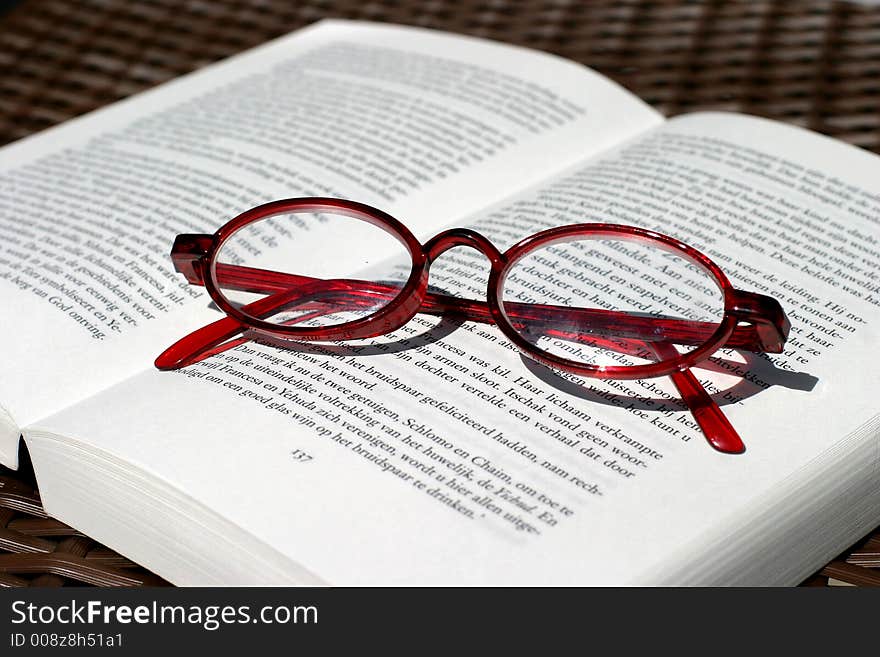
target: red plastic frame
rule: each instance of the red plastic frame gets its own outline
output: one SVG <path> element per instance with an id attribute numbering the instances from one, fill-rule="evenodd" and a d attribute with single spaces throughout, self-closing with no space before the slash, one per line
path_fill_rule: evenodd
<path id="1" fill-rule="evenodd" d="M 743 452 L 743 443 L 722 412 L 689 370 L 722 347 L 780 353 L 791 327 L 780 304 L 770 297 L 735 289 L 717 265 L 700 252 L 672 237 L 638 227 L 599 223 L 564 226 L 534 233 L 502 253 L 486 238 L 473 230 L 460 228 L 444 231 L 422 245 L 402 223 L 384 212 L 360 203 L 341 199 L 310 197 L 275 201 L 254 208 L 229 221 L 213 235 L 178 235 L 171 254 L 175 267 L 191 284 L 204 285 L 213 301 L 229 316 L 194 332 L 175 343 L 155 360 L 160 370 L 177 369 L 242 342 L 224 343 L 245 330 L 287 340 L 346 340 L 374 337 L 396 330 L 418 313 L 456 313 L 468 320 L 493 323 L 527 356 L 549 367 L 587 377 L 606 379 L 635 379 L 669 375 L 713 446 L 724 452 Z M 671 251 L 705 271 L 716 282 L 724 297 L 724 314 L 720 323 L 647 317 L 622 311 L 574 308 L 543 304 L 501 303 L 500 296 L 507 274 L 516 262 L 537 248 L 576 238 L 606 238 L 633 240 Z M 260 219 L 293 212 L 328 212 L 371 223 L 397 238 L 410 253 L 413 268 L 403 286 L 348 279 L 326 280 L 217 262 L 216 256 L 226 241 L 241 228 Z M 491 266 L 485 303 L 427 291 L 430 265 L 440 254 L 456 246 L 470 246 L 487 256 Z M 657 362 L 635 366 L 597 366 L 563 358 L 536 348 L 517 332 L 514 323 L 531 323 L 566 338 L 581 340 L 626 353 L 652 354 Z M 315 328 L 273 323 L 260 319 L 295 301 L 299 309 L 308 308 L 308 296 L 314 296 L 314 316 L 328 312 L 325 301 L 332 296 L 336 311 L 343 302 L 352 308 L 382 298 L 383 306 L 365 317 L 333 326 Z M 269 295 L 242 308 L 232 305 L 221 292 L 221 287 Z M 589 334 L 572 333 L 564 328 L 587 324 L 592 328 Z M 672 344 L 699 345 L 682 355 Z"/>

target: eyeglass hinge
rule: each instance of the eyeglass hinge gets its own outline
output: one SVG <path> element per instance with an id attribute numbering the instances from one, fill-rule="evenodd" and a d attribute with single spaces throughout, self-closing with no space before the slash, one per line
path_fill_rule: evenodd
<path id="1" fill-rule="evenodd" d="M 203 265 L 205 257 L 213 245 L 213 236 L 200 234 L 183 234 L 177 236 L 173 245 L 171 253 L 171 258 L 177 272 L 182 273 L 191 284 L 204 284 L 204 276 Z"/>
<path id="2" fill-rule="evenodd" d="M 771 353 L 781 353 L 789 333 L 790 323 L 777 299 L 764 295 L 740 290 L 733 290 L 733 297 L 730 310 L 740 322 L 750 325 L 755 335 L 755 341 L 753 349 Z"/>

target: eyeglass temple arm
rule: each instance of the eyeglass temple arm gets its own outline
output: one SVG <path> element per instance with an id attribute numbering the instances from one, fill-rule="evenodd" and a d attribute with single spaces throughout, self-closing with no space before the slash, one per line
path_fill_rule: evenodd
<path id="1" fill-rule="evenodd" d="M 158 356 L 154 364 L 160 370 L 175 370 L 200 361 L 212 355 L 229 349 L 248 340 L 243 338 L 230 343 L 229 340 L 243 331 L 245 327 L 237 320 L 229 316 L 225 316 L 190 333 L 174 343 Z M 306 284 L 274 293 L 244 306 L 243 310 L 254 316 L 260 317 L 275 314 L 282 308 L 295 302 L 300 306 L 317 298 L 327 300 L 328 288 L 335 287 L 339 296 L 346 297 L 350 290 L 349 285 L 335 285 L 333 281 L 317 280 L 311 284 Z M 325 303 L 318 301 L 317 305 L 321 307 L 311 314 L 297 317 L 298 322 L 305 321 L 315 316 L 323 316 L 339 307 L 328 309 Z"/>
<path id="2" fill-rule="evenodd" d="M 741 439 L 717 404 L 708 394 L 690 370 L 673 372 L 670 376 L 679 393 L 703 432 L 708 442 L 717 450 L 728 453 L 741 453 L 745 449 Z M 274 313 L 281 308 L 295 302 L 301 310 L 311 303 L 324 307 L 309 314 L 299 316 L 289 323 L 299 323 L 340 309 L 340 302 L 360 300 L 346 282 L 316 280 L 277 292 L 245 306 L 247 313 L 260 317 Z M 161 370 L 176 369 L 199 361 L 216 353 L 225 351 L 246 341 L 246 337 L 230 340 L 244 328 L 232 317 L 225 317 L 190 334 L 167 349 L 156 359 L 156 366 Z M 653 343 L 629 340 L 608 340 L 594 335 L 582 335 L 582 339 L 619 352 L 643 356 L 646 348 L 658 358 L 675 357 L 679 354 L 671 344 L 662 342 Z M 327 301 L 328 289 L 333 289 L 334 305 L 329 308 L 321 300 Z"/>
<path id="3" fill-rule="evenodd" d="M 726 453 L 741 453 L 745 451 L 745 446 L 738 433 L 729 421 L 718 404 L 711 397 L 690 369 L 675 371 L 669 375 L 682 400 L 688 408 L 710 445 L 717 450 Z M 610 340 L 587 335 L 588 340 L 596 346 L 641 358 L 653 356 L 656 360 L 676 358 L 679 354 L 672 344 L 664 342 L 647 342 L 639 340 L 616 339 Z"/>
<path id="4" fill-rule="evenodd" d="M 670 376 L 675 386 L 710 445 L 719 451 L 726 453 L 741 453 L 745 451 L 745 444 L 720 407 L 709 394 L 690 369 L 673 372 Z M 654 351 L 658 359 L 678 357 L 678 352 L 672 344 L 661 342 L 656 343 L 644 343 L 646 347 Z"/>
<path id="5" fill-rule="evenodd" d="M 504 310 L 511 322 L 523 321 L 536 328 L 545 325 L 555 331 L 598 332 L 653 341 L 666 341 L 682 344 L 699 344 L 706 341 L 718 327 L 716 323 L 641 315 L 627 312 L 594 308 L 576 308 L 546 304 L 530 304 L 510 302 L 504 304 Z M 791 325 L 778 302 L 770 297 L 734 289 L 733 312 L 740 316 L 740 322 L 723 346 L 757 352 L 781 353 Z M 216 274 L 226 288 L 265 294 L 282 291 L 318 280 L 310 277 L 237 265 L 217 264 Z M 203 255 L 211 243 L 211 235 L 180 235 L 172 251 L 172 259 L 177 270 L 192 284 L 204 285 Z M 494 321 L 486 302 L 428 292 L 419 312 L 438 314 L 454 312 L 472 321 L 490 323 Z M 351 291 L 352 295 L 363 295 L 365 301 L 375 302 L 377 296 L 387 298 L 398 293 L 398 288 L 388 284 L 358 281 Z"/>

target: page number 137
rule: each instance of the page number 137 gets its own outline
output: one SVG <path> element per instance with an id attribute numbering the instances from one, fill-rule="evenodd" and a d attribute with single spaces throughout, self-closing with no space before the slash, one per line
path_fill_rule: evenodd
<path id="1" fill-rule="evenodd" d="M 309 454 L 303 450 L 299 449 L 295 449 L 290 452 L 291 456 L 294 461 L 301 463 L 305 463 L 313 460 L 313 456 Z"/>

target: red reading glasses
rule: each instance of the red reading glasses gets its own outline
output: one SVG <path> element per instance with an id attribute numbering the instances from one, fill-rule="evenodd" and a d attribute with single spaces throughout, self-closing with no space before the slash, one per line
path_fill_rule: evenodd
<path id="1" fill-rule="evenodd" d="M 780 354 L 791 326 L 780 304 L 771 297 L 735 289 L 717 265 L 699 251 L 671 237 L 638 227 L 601 223 L 575 224 L 544 230 L 524 239 L 502 252 L 480 233 L 464 228 L 445 230 L 422 245 L 402 223 L 378 209 L 349 200 L 311 197 L 275 201 L 248 210 L 221 227 L 214 235 L 178 235 L 171 254 L 176 269 L 192 284 L 203 285 L 226 317 L 194 331 L 164 351 L 154 362 L 160 370 L 180 369 L 245 341 L 249 335 L 296 341 L 343 341 L 376 337 L 399 329 L 417 313 L 452 314 L 474 322 L 493 323 L 526 356 L 553 369 L 589 378 L 634 380 L 668 375 L 711 445 L 721 452 L 741 453 L 746 447 L 722 411 L 690 370 L 721 348 Z M 430 265 L 445 251 L 462 245 L 480 252 L 490 263 L 485 302 L 428 290 Z M 480 271 L 459 258 L 436 274 L 439 280 L 473 283 Z"/>

